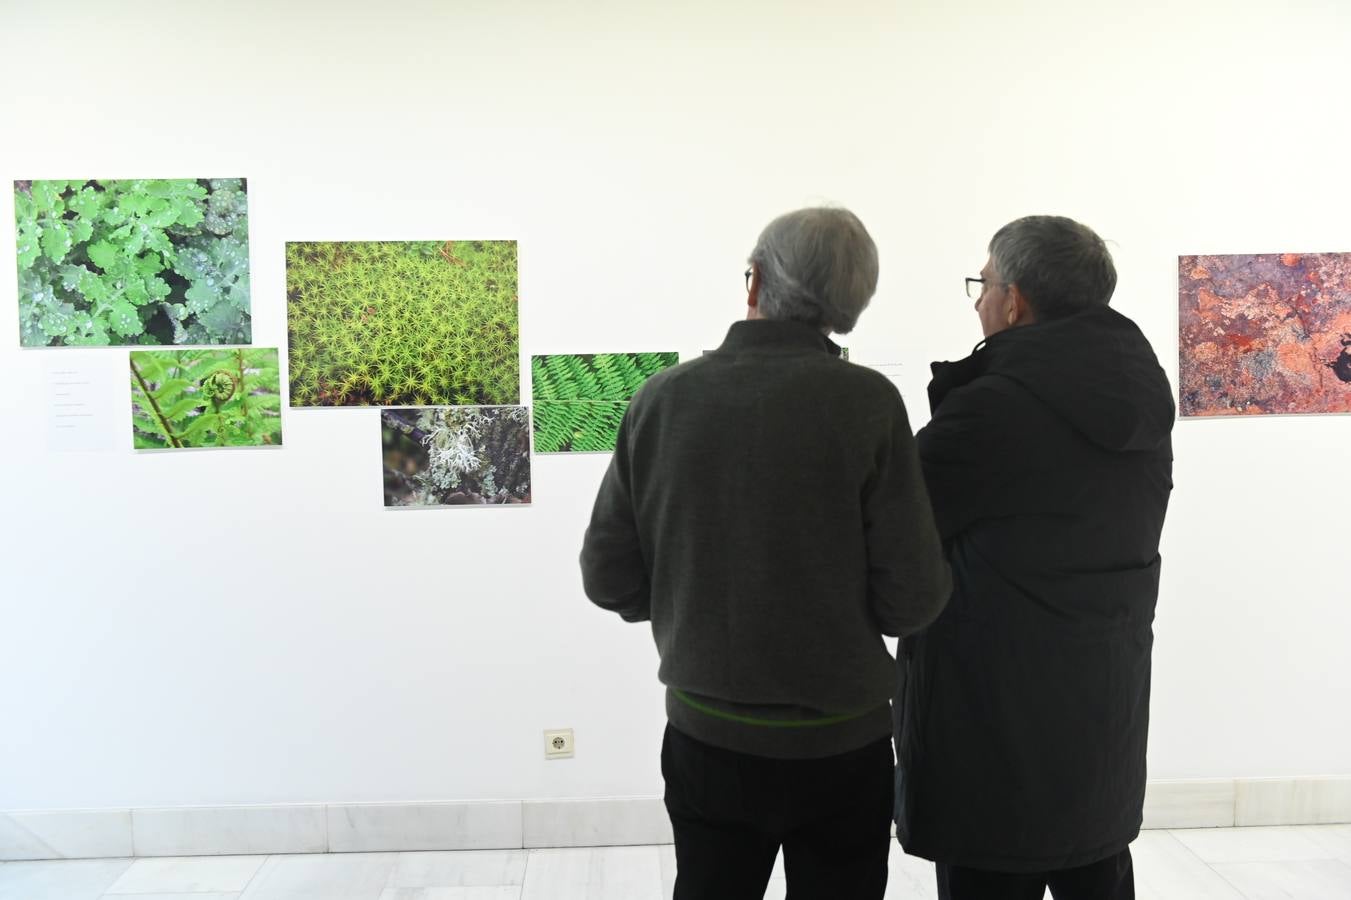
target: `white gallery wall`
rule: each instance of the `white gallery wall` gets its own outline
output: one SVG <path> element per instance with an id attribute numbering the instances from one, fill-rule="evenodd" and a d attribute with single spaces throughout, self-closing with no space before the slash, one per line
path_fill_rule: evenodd
<path id="1" fill-rule="evenodd" d="M 454 2 L 5 3 L 0 40 L 0 178 L 248 177 L 255 344 L 285 347 L 285 240 L 516 238 L 519 242 L 522 353 L 711 349 L 742 310 L 744 256 L 773 215 L 812 202 L 844 203 L 866 221 L 883 254 L 878 296 L 847 343 L 856 361 L 902 363 L 901 385 L 917 428 L 927 419 L 927 361 L 964 356 L 980 336 L 961 281 L 981 268 L 989 235 L 1008 219 L 1040 211 L 1080 217 L 1113 243 L 1121 278 L 1114 305 L 1140 322 L 1175 381 L 1178 253 L 1350 251 L 1351 5 L 1341 1 L 1138 3 L 961 0 Z M 0 250 L 0 502 L 0 809 L 658 795 L 658 751 L 664 717 L 651 634 L 591 607 L 582 595 L 575 557 L 606 455 L 536 456 L 532 507 L 387 512 L 382 506 L 378 413 L 370 409 L 285 410 L 283 449 L 139 454 L 131 452 L 125 349 L 18 350 L 13 253 Z M 1351 605 L 1346 600 L 1351 416 L 1180 421 L 1156 635 L 1151 778 L 1351 775 Z M 109 450 L 49 451 L 46 372 L 68 361 L 98 376 L 118 430 Z M 541 731 L 574 727 L 576 759 L 545 762 Z M 0 248 L 13 247 L 12 215 L 0 215 Z"/>

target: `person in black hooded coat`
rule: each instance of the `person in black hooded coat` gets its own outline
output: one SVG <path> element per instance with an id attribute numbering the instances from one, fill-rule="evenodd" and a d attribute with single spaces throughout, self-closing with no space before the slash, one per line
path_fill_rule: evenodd
<path id="1" fill-rule="evenodd" d="M 932 365 L 931 421 L 917 436 L 923 471 L 955 582 L 953 597 L 936 622 L 900 648 L 901 687 L 895 707 L 898 756 L 896 787 L 897 836 L 907 853 L 935 860 L 940 898 L 1040 898 L 1048 885 L 1057 900 L 1080 897 L 1107 900 L 1134 897 L 1129 845 L 1142 825 L 1153 619 L 1160 576 L 1159 540 L 1171 487 L 1172 391 L 1146 338 L 1131 320 L 1107 307 L 1117 280 L 1110 254 L 1097 234 L 1068 218 L 1037 216 L 1012 222 L 995 234 L 981 279 L 967 279 L 986 339 L 967 360 Z"/>

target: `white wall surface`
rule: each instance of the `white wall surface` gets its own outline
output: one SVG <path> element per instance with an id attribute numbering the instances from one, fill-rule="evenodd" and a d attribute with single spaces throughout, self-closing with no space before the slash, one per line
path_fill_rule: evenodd
<path id="1" fill-rule="evenodd" d="M 678 349 L 686 358 L 715 345 L 741 308 L 744 259 L 760 227 L 779 211 L 822 200 L 850 205 L 868 224 L 883 253 L 879 296 L 848 343 L 857 360 L 904 362 L 904 391 L 917 427 L 924 422 L 927 361 L 964 356 L 980 335 L 960 280 L 978 271 L 992 230 L 1023 213 L 1054 212 L 1081 218 L 1113 242 L 1121 277 L 1115 304 L 1145 328 L 1170 375 L 1176 374 L 1176 255 L 1201 252 L 1351 251 L 1348 102 L 1351 6 L 1339 1 L 1154 3 L 808 0 L 733 2 L 239 2 L 70 2 L 5 4 L 0 43 L 0 178 L 248 176 L 256 344 L 285 346 L 283 242 L 301 239 L 518 238 L 520 245 L 522 354 Z M 110 452 L 48 453 L 42 373 L 65 359 L 105 372 L 119 428 L 126 419 L 125 350 L 18 350 L 12 262 L 0 265 L 0 396 L 4 465 L 0 467 L 0 809 L 659 794 L 657 755 L 664 718 L 650 634 L 588 606 L 574 560 L 605 456 L 536 457 L 533 507 L 400 513 L 382 509 L 375 410 L 286 410 L 283 450 L 134 455 L 126 434 Z M 1152 778 L 1351 774 L 1351 606 L 1346 600 L 1351 416 L 1181 422 L 1156 633 Z M 577 759 L 544 762 L 541 729 L 575 727 Z M 0 217 L 0 248 L 14 246 L 9 214 Z"/>

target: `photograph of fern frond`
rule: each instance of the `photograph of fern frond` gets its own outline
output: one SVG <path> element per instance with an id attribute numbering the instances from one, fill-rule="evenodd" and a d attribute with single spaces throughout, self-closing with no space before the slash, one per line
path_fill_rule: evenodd
<path id="1" fill-rule="evenodd" d="M 515 241 L 415 241 L 407 242 L 291 242 L 286 245 L 290 398 L 291 406 L 460 406 L 517 404 L 520 399 L 517 250 Z"/>
<path id="2" fill-rule="evenodd" d="M 385 507 L 412 507 L 505 504 L 527 504 L 531 502 L 531 482 L 528 411 L 522 406 L 381 410 Z"/>
<path id="3" fill-rule="evenodd" d="M 279 354 L 276 348 L 244 348 L 232 349 L 134 351 L 129 354 L 134 449 L 163 449 L 281 445 L 282 439 L 279 380 Z"/>
<path id="4" fill-rule="evenodd" d="M 535 451 L 541 453 L 610 451 L 614 449 L 619 427 L 631 397 L 650 376 L 679 362 L 676 352 L 649 352 L 582 355 L 559 354 L 533 356 L 531 363 Z"/>

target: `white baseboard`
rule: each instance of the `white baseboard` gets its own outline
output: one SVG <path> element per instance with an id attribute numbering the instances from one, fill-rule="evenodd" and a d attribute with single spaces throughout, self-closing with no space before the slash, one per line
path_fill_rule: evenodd
<path id="1" fill-rule="evenodd" d="M 524 801 L 524 820 L 523 847 L 528 848 L 668 844 L 674 842 L 671 826 L 662 798 L 613 798 L 599 799 Z"/>
<path id="2" fill-rule="evenodd" d="M 43 812 L 22 812 L 0 813 L 0 861 L 38 859 L 122 857 L 134 855 L 130 809 L 106 810 L 67 810 Z"/>
<path id="3" fill-rule="evenodd" d="M 1147 784 L 1144 808 L 1143 827 L 1149 829 L 1227 827 L 1235 825 L 1235 806 L 1236 784 L 1233 779 L 1211 780 L 1180 780 L 1152 781 Z"/>
<path id="4" fill-rule="evenodd" d="M 659 797 L 626 798 L 371 804 L 313 804 L 200 808 L 73 810 L 0 812 L 0 861 L 76 858 L 538 848 L 670 843 L 672 830 Z M 1351 823 L 1351 776 L 1323 777 L 1154 781 L 1146 789 L 1144 828 L 1176 828 Z"/>
<path id="5" fill-rule="evenodd" d="M 1240 779 L 1236 781 L 1235 824 L 1241 826 L 1325 824 L 1351 823 L 1351 777 L 1303 777 L 1289 778 Z"/>
<path id="6" fill-rule="evenodd" d="M 171 856 L 283 854 L 323 853 L 330 848 L 327 808 L 322 805 L 282 805 L 202 808 L 135 809 L 131 811 L 131 839 L 135 857 Z"/>

